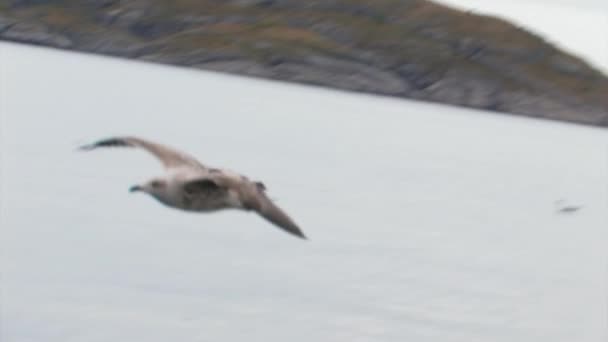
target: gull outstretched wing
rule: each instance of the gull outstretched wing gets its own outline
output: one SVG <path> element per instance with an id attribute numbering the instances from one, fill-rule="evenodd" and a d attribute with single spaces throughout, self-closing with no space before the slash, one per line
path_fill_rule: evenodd
<path id="1" fill-rule="evenodd" d="M 91 150 L 103 147 L 134 147 L 141 148 L 152 154 L 167 168 L 179 167 L 185 165 L 198 168 L 206 168 L 194 158 L 186 154 L 169 147 L 156 143 L 135 137 L 110 137 L 112 138 L 103 139 L 93 143 L 85 145 L 80 147 L 81 150 Z"/>

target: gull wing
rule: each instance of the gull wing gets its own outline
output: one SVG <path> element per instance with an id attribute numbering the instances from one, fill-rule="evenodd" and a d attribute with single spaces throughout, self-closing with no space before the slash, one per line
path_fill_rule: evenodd
<path id="1" fill-rule="evenodd" d="M 257 213 L 268 221 L 272 223 L 279 228 L 291 234 L 303 239 L 307 239 L 307 238 L 299 227 L 282 209 L 277 206 L 264 194 L 260 192 L 260 194 L 258 197 L 258 206 L 254 209 Z"/>
<path id="2" fill-rule="evenodd" d="M 279 228 L 291 234 L 303 239 L 307 238 L 297 224 L 265 194 L 266 186 L 260 181 L 252 182 L 244 176 L 222 170 L 216 170 L 215 172 L 211 172 L 207 177 L 213 181 L 218 186 L 232 189 L 238 193 L 244 209 L 256 211 L 259 215 Z"/>
<path id="3" fill-rule="evenodd" d="M 141 148 L 147 151 L 156 157 L 163 165 L 167 169 L 186 165 L 189 166 L 199 168 L 206 168 L 194 158 L 186 154 L 169 147 L 139 138 L 135 137 L 110 137 L 112 138 L 103 139 L 88 145 L 81 146 L 80 149 L 87 151 L 102 147 L 132 147 Z"/>

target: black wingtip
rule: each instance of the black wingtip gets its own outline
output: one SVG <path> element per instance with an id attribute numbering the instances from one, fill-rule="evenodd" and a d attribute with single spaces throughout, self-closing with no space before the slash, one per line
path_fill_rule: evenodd
<path id="1" fill-rule="evenodd" d="M 134 146 L 133 144 L 123 138 L 110 138 L 106 139 L 100 140 L 93 143 L 80 146 L 77 150 L 87 151 L 95 149 L 101 147 L 117 147 Z"/>
<path id="2" fill-rule="evenodd" d="M 289 232 L 293 235 L 301 239 L 306 240 L 308 241 L 309 239 L 303 232 L 299 231 L 292 231 L 294 232 Z"/>
<path id="3" fill-rule="evenodd" d="M 299 227 L 294 225 L 285 227 L 286 226 L 281 226 L 277 225 L 280 229 L 292 236 L 296 237 L 303 240 L 309 240 L 309 239 L 302 231 Z"/>

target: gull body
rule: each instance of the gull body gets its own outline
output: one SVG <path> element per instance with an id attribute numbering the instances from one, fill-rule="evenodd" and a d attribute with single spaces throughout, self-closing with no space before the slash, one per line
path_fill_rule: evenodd
<path id="1" fill-rule="evenodd" d="M 114 137 L 105 139 L 80 147 L 81 150 L 91 150 L 104 147 L 134 147 L 144 149 L 152 154 L 160 160 L 166 171 L 164 175 L 150 180 L 142 184 L 135 185 L 130 188 L 130 192 L 145 192 L 166 206 L 187 211 L 202 212 L 212 212 L 224 209 L 236 209 L 256 212 L 271 223 L 289 233 L 301 238 L 306 238 L 302 231 L 294 221 L 266 195 L 266 187 L 262 182 L 254 181 L 238 173 L 228 170 L 209 167 L 202 164 L 190 156 L 166 146 L 136 137 Z"/>

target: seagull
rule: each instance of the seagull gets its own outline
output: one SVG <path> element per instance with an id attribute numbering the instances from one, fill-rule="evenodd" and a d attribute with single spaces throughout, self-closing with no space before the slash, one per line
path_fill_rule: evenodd
<path id="1" fill-rule="evenodd" d="M 192 157 L 167 146 L 135 137 L 111 137 L 78 147 L 80 150 L 87 151 L 107 147 L 130 147 L 143 149 L 155 156 L 163 164 L 165 171 L 165 175 L 131 187 L 129 192 L 141 192 L 146 193 L 168 207 L 187 211 L 202 212 L 213 212 L 229 208 L 256 212 L 265 219 L 281 229 L 299 238 L 306 239 L 302 231 L 294 221 L 266 195 L 266 186 L 262 182 L 252 181 L 248 178 L 233 171 L 205 166 Z"/>

